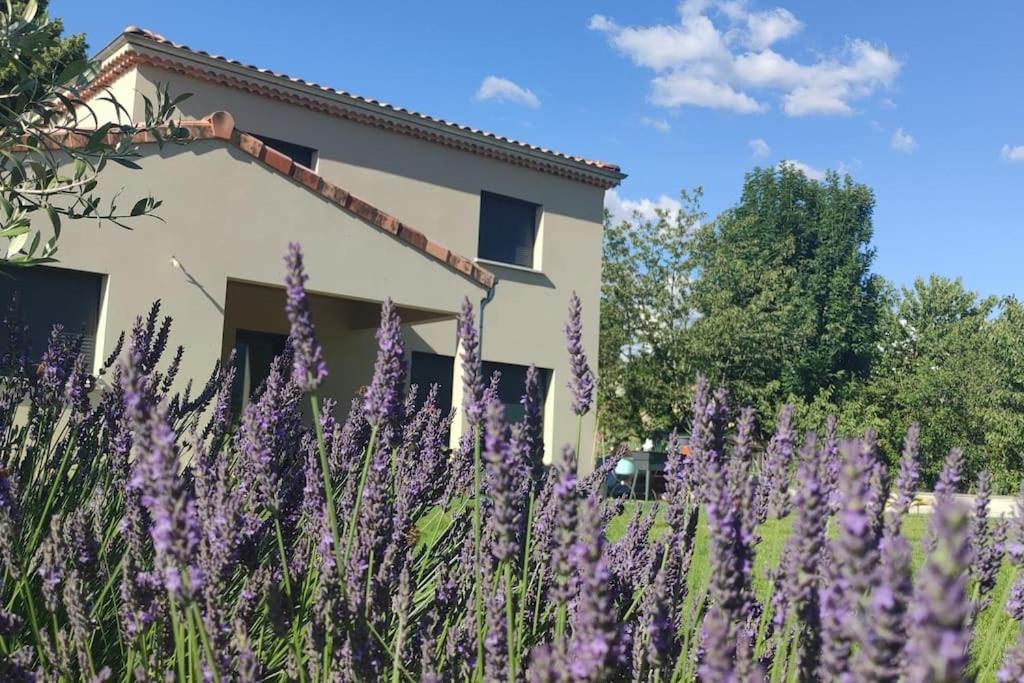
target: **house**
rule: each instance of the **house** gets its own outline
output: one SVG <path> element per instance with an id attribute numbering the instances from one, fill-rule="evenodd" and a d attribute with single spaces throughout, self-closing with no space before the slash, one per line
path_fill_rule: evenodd
<path id="1" fill-rule="evenodd" d="M 304 246 L 314 318 L 331 373 L 323 389 L 344 407 L 372 373 L 380 301 L 390 296 L 399 308 L 410 353 L 411 382 L 440 385 L 442 403 L 460 404 L 455 316 L 465 296 L 482 312 L 482 348 L 486 372 L 502 372 L 501 397 L 511 418 L 517 418 L 526 367 L 532 362 L 544 371 L 547 454 L 577 439 L 577 418 L 571 413 L 563 327 L 571 291 L 580 294 L 586 318 L 585 347 L 596 363 L 604 192 L 625 177 L 615 165 L 559 153 L 189 48 L 131 26 L 99 53 L 99 71 L 86 93 L 100 115 L 115 118 L 117 113 L 100 99 L 108 89 L 137 118 L 143 117 L 143 94 L 154 96 L 159 83 L 175 94 L 193 94 L 179 108 L 194 141 L 186 146 L 142 144 L 141 173 L 110 167 L 101 176 L 104 197 L 125 188 L 125 197 L 155 196 L 164 202 L 158 212 L 163 222 L 144 221 L 127 231 L 112 225 L 76 227 L 62 232 L 59 267 L 38 269 L 33 290 L 53 304 L 31 314 L 84 328 L 98 365 L 124 329 L 158 297 L 174 320 L 172 343 L 186 346 L 180 378 L 206 379 L 214 362 L 238 351 L 241 398 L 264 378 L 271 357 L 281 350 L 289 326 L 284 315 L 283 256 L 290 240 Z M 583 469 L 593 460 L 593 415 L 583 423 Z"/>

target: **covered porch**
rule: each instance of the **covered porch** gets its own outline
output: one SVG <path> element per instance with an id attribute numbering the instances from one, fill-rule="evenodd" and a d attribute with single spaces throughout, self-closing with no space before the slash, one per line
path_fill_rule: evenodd
<path id="1" fill-rule="evenodd" d="M 222 360 L 226 361 L 234 350 L 236 367 L 235 402 L 239 408 L 266 378 L 272 359 L 283 351 L 289 330 L 289 323 L 285 314 L 285 291 L 283 287 L 229 279 L 226 288 L 221 349 Z M 324 395 L 337 399 L 344 414 L 347 402 L 371 380 L 376 354 L 375 332 L 379 323 L 381 301 L 370 301 L 337 295 L 310 292 L 311 311 L 330 372 L 323 386 Z M 398 303 L 397 310 L 405 329 L 417 324 L 450 321 L 453 348 L 456 310 L 427 310 Z"/>

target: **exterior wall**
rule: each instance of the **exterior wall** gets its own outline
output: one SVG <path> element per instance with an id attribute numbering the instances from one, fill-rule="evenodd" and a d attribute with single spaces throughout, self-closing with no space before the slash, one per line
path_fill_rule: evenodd
<path id="1" fill-rule="evenodd" d="M 61 267 L 106 274 L 105 301 L 97 343 L 97 359 L 110 352 L 121 330 L 130 330 L 136 315 L 144 314 L 155 299 L 162 299 L 162 312 L 174 318 L 171 343 L 186 346 L 179 382 L 205 380 L 215 362 L 222 357 L 227 284 L 230 279 L 280 288 L 284 274 L 283 258 L 290 240 L 303 244 L 310 290 L 364 302 L 379 302 L 385 294 L 428 317 L 453 316 L 464 296 L 479 297 L 480 287 L 379 230 L 313 196 L 306 189 L 259 165 L 239 150 L 216 141 L 199 141 L 184 147 L 145 146 L 141 172 L 111 166 L 102 174 L 99 192 L 108 197 L 124 186 L 124 201 L 152 192 L 164 202 L 159 213 L 163 221 L 135 220 L 132 230 L 83 223 L 63 229 L 58 252 Z M 348 320 L 338 312 L 345 307 L 324 306 L 318 296 L 313 312 L 340 384 L 335 386 L 338 399 L 345 402 L 351 386 L 340 369 L 350 363 L 366 369 L 359 377 L 368 377 L 373 363 L 372 347 L 358 339 L 372 339 L 372 329 L 353 330 Z M 283 313 L 269 313 L 263 331 L 280 329 Z M 354 345 L 371 350 L 349 359 Z"/>
<path id="2" fill-rule="evenodd" d="M 499 278 L 493 301 L 486 306 L 482 353 L 486 360 L 525 365 L 532 363 L 552 370 L 546 415 L 548 458 L 566 443 L 576 443 L 578 426 L 567 387 L 569 369 L 563 330 L 570 293 L 576 290 L 583 303 L 585 318 L 584 344 L 594 364 L 597 357 L 603 206 L 603 189 L 325 114 L 143 65 L 138 69 L 137 88 L 152 96 L 158 83 L 169 84 L 172 94 L 193 93 L 181 106 L 185 118 L 199 118 L 219 109 L 232 113 L 238 128 L 318 149 L 317 172 L 359 197 L 396 216 L 452 250 L 471 258 L 476 255 L 481 191 L 486 190 L 531 201 L 543 206 L 535 272 L 486 264 Z M 288 240 L 299 239 L 309 255 L 310 287 L 334 292 L 316 282 L 320 271 L 336 269 L 323 254 L 314 252 L 296 221 L 281 217 L 276 228 L 269 216 L 255 219 L 267 227 L 273 250 L 273 279 L 266 272 L 253 281 L 278 282 L 281 255 Z M 406 301 L 398 294 L 402 288 L 421 289 L 413 273 L 391 268 L 367 272 L 363 276 L 361 297 L 379 301 L 386 293 L 405 305 L 438 306 L 435 298 L 411 292 L 412 300 Z M 409 349 L 452 355 L 456 353 L 453 321 L 409 325 Z M 179 207 L 173 207 L 164 182 L 178 182 L 174 172 L 150 173 L 148 169 L 130 180 L 132 189 L 143 187 L 165 201 L 160 213 L 168 224 L 147 229 L 177 231 Z M 210 231 L 235 235 L 222 246 L 236 253 L 227 255 L 229 276 L 257 242 L 239 234 L 245 222 L 235 218 L 225 223 L 233 228 Z M 226 176 L 207 176 L 224 193 L 218 201 L 228 205 L 247 201 L 254 191 L 228 178 L 239 172 L 225 169 Z M 584 420 L 580 465 L 584 471 L 593 466 L 594 422 L 592 414 Z M 485 293 L 467 284 L 468 293 L 476 308 Z M 454 310 L 461 301 L 462 294 L 446 300 L 447 310 Z M 185 205 L 207 207 L 184 196 Z M 282 189 L 267 187 L 272 196 L 283 195 Z M 179 170 L 186 175 L 200 171 L 194 167 Z M 187 220 L 201 219 L 197 208 Z M 222 326 L 211 323 L 219 336 Z M 287 181 L 274 178 L 282 187 Z"/>
<path id="3" fill-rule="evenodd" d="M 125 113 L 101 97 L 112 96 L 127 111 L 131 121 L 135 122 L 144 120 L 144 107 L 142 95 L 150 90 L 148 84 L 140 83 L 139 72 L 133 69 L 126 72 L 113 81 L 104 91 L 93 97 L 89 102 L 89 109 L 80 106 L 77 110 L 79 127 L 88 128 L 96 125 L 93 116 L 101 123 L 111 121 L 128 124 Z M 125 46 L 111 57 L 116 58 L 129 49 Z"/>

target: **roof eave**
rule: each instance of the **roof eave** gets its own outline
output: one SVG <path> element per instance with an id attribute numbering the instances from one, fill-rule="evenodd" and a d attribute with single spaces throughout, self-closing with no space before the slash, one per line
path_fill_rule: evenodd
<path id="1" fill-rule="evenodd" d="M 477 133 L 439 121 L 428 120 L 414 114 L 374 104 L 340 92 L 326 89 L 260 70 L 256 68 L 154 40 L 142 34 L 130 32 L 128 28 L 98 52 L 95 59 L 101 63 L 107 60 L 127 45 L 138 51 L 144 50 L 200 65 L 204 68 L 228 73 L 239 79 L 293 92 L 302 96 L 333 103 L 358 112 L 422 130 L 426 133 L 463 141 L 526 160 L 548 165 L 590 178 L 604 189 L 616 188 L 627 175 L 621 171 L 572 160 L 559 155 L 529 148 L 516 143 Z"/>

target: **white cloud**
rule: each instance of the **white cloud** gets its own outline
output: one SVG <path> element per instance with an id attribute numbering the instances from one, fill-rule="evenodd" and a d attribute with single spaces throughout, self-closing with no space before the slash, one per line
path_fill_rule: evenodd
<path id="1" fill-rule="evenodd" d="M 488 75 L 481 83 L 475 95 L 476 101 L 485 101 L 492 100 L 498 102 L 506 102 L 520 104 L 535 109 L 539 108 L 541 103 L 538 97 L 531 91 L 510 80 L 492 75 Z"/>
<path id="2" fill-rule="evenodd" d="M 809 179 L 817 181 L 824 181 L 826 176 L 825 172 L 798 160 L 782 160 L 779 165 L 781 167 L 787 166 L 804 173 Z"/>
<path id="3" fill-rule="evenodd" d="M 1011 146 L 1007 144 L 1004 144 L 1001 150 L 1001 157 L 1006 160 L 1014 162 L 1020 162 L 1024 161 L 1024 145 Z"/>
<path id="4" fill-rule="evenodd" d="M 668 220 L 674 221 L 682 207 L 681 202 L 664 194 L 655 200 L 649 198 L 627 199 L 620 197 L 615 189 L 606 192 L 604 204 L 606 209 L 611 213 L 613 224 L 618 224 L 625 220 L 631 221 L 638 218 L 644 221 L 658 221 L 658 210 L 668 211 Z"/>
<path id="5" fill-rule="evenodd" d="M 853 112 L 852 103 L 894 83 L 902 65 L 885 48 L 860 39 L 851 39 L 831 54 L 803 63 L 773 50 L 773 44 L 797 34 L 804 26 L 790 11 L 780 7 L 766 11 L 751 11 L 744 0 L 686 0 L 679 7 L 679 22 L 644 26 L 622 26 L 604 15 L 593 15 L 588 27 L 605 35 L 610 45 L 640 66 L 653 70 L 651 101 L 659 106 L 676 107 L 687 105 L 725 109 L 741 113 L 755 113 L 767 109 L 761 94 L 780 96 L 782 110 L 792 117 L 815 114 L 846 115 Z"/>
<path id="6" fill-rule="evenodd" d="M 917 148 L 918 144 L 911 134 L 905 132 L 900 126 L 893 133 L 891 139 L 891 146 L 894 150 L 906 153 L 911 153 Z"/>
<path id="7" fill-rule="evenodd" d="M 663 119 L 657 119 L 644 116 L 640 120 L 643 125 L 654 129 L 659 132 L 666 133 L 671 131 L 671 126 L 669 122 Z"/>
<path id="8" fill-rule="evenodd" d="M 767 142 L 764 139 L 759 138 L 748 141 L 754 157 L 766 157 L 770 155 L 771 149 Z"/>
<path id="9" fill-rule="evenodd" d="M 741 113 L 751 113 L 763 111 L 766 106 L 742 92 L 735 91 L 729 84 L 719 83 L 683 72 L 676 71 L 655 78 L 652 82 L 651 102 L 656 105 L 670 107 L 686 105 L 729 110 Z"/>
<path id="10" fill-rule="evenodd" d="M 796 34 L 803 28 L 803 24 L 790 12 L 783 8 L 776 8 L 769 11 L 748 14 L 746 18 L 748 28 L 747 45 L 754 50 L 763 50 L 775 43 Z"/>

